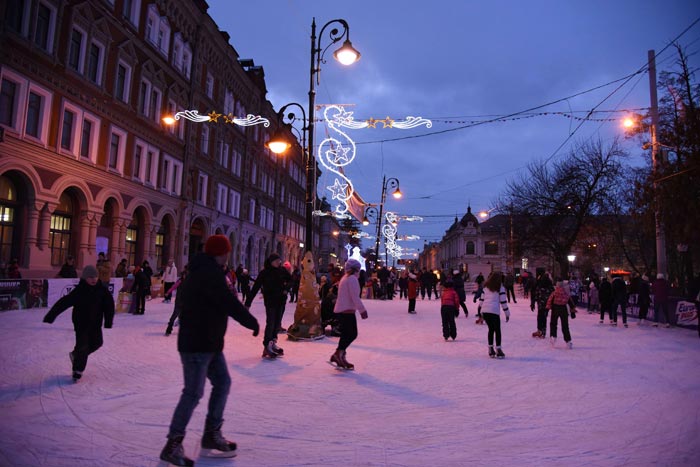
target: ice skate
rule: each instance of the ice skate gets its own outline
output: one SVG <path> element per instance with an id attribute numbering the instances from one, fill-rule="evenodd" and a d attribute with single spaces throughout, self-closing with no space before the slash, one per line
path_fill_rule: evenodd
<path id="1" fill-rule="evenodd" d="M 543 333 L 539 330 L 536 331 L 532 333 L 532 335 L 533 338 L 539 338 L 543 337 Z"/>
<path id="2" fill-rule="evenodd" d="M 494 358 L 496 357 L 496 353 L 493 347 L 494 346 L 489 346 L 489 356 L 490 358 Z"/>
<path id="3" fill-rule="evenodd" d="M 341 352 L 343 351 L 337 350 L 336 351 L 330 358 L 328 363 L 332 366 L 337 369 L 342 370 L 346 369 L 343 361 L 341 357 Z"/>
<path id="4" fill-rule="evenodd" d="M 82 375 L 82 372 L 78 371 L 74 371 L 72 375 L 73 382 L 77 382 L 81 379 Z"/>
<path id="5" fill-rule="evenodd" d="M 604 324 L 604 320 L 601 319 L 599 322 L 599 324 Z"/>
<path id="6" fill-rule="evenodd" d="M 262 358 L 264 359 L 273 360 L 277 358 L 278 354 L 271 350 L 271 343 L 266 346 L 265 346 L 262 354 Z"/>
<path id="7" fill-rule="evenodd" d="M 160 459 L 172 465 L 186 467 L 193 467 L 195 462 L 184 455 L 184 450 L 182 446 L 183 436 L 177 436 L 179 437 L 169 438 L 160 455 Z"/>
<path id="8" fill-rule="evenodd" d="M 550 345 L 554 348 L 556 346 L 556 342 L 557 338 L 552 336 L 550 336 Z"/>
<path id="9" fill-rule="evenodd" d="M 573 349 L 573 344 L 570 340 L 568 343 L 567 341 L 567 345 L 568 349 L 571 349 L 569 350 Z"/>
<path id="10" fill-rule="evenodd" d="M 205 430 L 201 440 L 201 455 L 205 457 L 232 458 L 236 456 L 237 443 L 226 440 L 223 436 L 219 427 L 209 430 Z"/>
<path id="11" fill-rule="evenodd" d="M 354 370 L 354 365 L 346 360 L 346 351 L 342 351 L 340 354 L 340 358 L 344 365 L 344 368 L 347 370 Z"/>
<path id="12" fill-rule="evenodd" d="M 275 353 L 276 353 L 278 357 L 284 356 L 284 352 L 283 348 L 277 346 L 277 341 L 276 339 L 272 341 L 271 342 L 271 350 Z"/>
<path id="13" fill-rule="evenodd" d="M 500 346 L 496 348 L 496 358 L 499 359 L 504 359 L 505 357 L 505 355 L 502 350 Z"/>

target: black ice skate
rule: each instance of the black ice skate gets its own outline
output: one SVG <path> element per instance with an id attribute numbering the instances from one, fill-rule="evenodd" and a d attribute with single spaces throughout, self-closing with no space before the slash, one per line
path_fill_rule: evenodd
<path id="1" fill-rule="evenodd" d="M 222 437 L 220 427 L 210 430 L 205 430 L 201 442 L 201 456 L 208 457 L 230 458 L 236 456 L 237 443 L 226 440 L 223 436 Z"/>
<path id="2" fill-rule="evenodd" d="M 273 360 L 277 358 L 278 354 L 274 352 L 270 349 L 271 345 L 265 346 L 262 354 L 262 358 L 265 359 L 269 360 Z"/>
<path id="3" fill-rule="evenodd" d="M 496 358 L 500 359 L 504 359 L 505 357 L 505 355 L 499 346 L 498 348 L 497 346 L 496 351 Z"/>
<path id="4" fill-rule="evenodd" d="M 160 459 L 169 463 L 172 465 L 186 467 L 193 467 L 195 462 L 184 455 L 184 450 L 182 446 L 183 436 L 178 436 L 180 437 L 169 438 L 160 455 Z"/>
<path id="5" fill-rule="evenodd" d="M 82 376 L 82 372 L 78 371 L 74 371 L 72 375 L 73 382 L 78 382 Z"/>
<path id="6" fill-rule="evenodd" d="M 491 358 L 495 358 L 496 356 L 496 352 L 494 350 L 493 346 L 489 346 L 489 357 Z"/>
<path id="7" fill-rule="evenodd" d="M 336 352 L 330 357 L 329 364 L 335 368 L 339 370 L 353 370 L 354 366 L 346 361 L 344 357 L 345 352 L 340 350 L 336 350 Z"/>
<path id="8" fill-rule="evenodd" d="M 284 356 L 284 349 L 278 346 L 277 347 L 277 342 L 278 341 L 274 340 L 272 341 L 271 342 L 271 350 L 275 353 L 276 353 L 278 357 L 280 357 Z"/>

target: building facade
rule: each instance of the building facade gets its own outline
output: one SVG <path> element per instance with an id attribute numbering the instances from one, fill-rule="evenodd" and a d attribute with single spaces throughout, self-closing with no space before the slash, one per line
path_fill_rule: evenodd
<path id="1" fill-rule="evenodd" d="M 181 267 L 198 251 L 208 235 L 225 234 L 234 246 L 228 264 L 242 264 L 254 271 L 260 269 L 266 256 L 274 251 L 296 265 L 304 252 L 300 245 L 305 237 L 305 162 L 302 148 L 297 144 L 283 156 L 277 156 L 264 145 L 279 124 L 276 111 L 266 97 L 264 70 L 249 59 L 242 59 L 208 14 L 205 0 L 9 0 L 0 6 L 0 129 L 0 261 L 18 258 L 23 277 L 53 277 L 68 254 L 77 257 L 77 267 L 95 263 L 99 252 L 105 252 L 114 265 L 123 257 L 132 265 L 147 260 L 158 268 L 170 257 Z M 168 126 L 162 117 L 191 109 L 214 117 L 210 122 L 199 123 L 181 119 Z M 244 126 L 232 123 L 233 118 L 245 119 L 249 115 L 265 117 L 271 125 Z M 316 219 L 314 248 L 321 243 Z"/>

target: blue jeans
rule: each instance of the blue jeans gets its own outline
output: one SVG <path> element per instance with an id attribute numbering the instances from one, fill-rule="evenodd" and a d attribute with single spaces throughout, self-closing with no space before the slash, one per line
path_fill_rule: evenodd
<path id="1" fill-rule="evenodd" d="M 204 392 L 205 381 L 208 377 L 212 387 L 205 424 L 205 431 L 219 429 L 223 422 L 223 414 L 231 385 L 231 381 L 223 352 L 207 353 L 186 353 L 180 352 L 180 356 L 183 367 L 184 387 L 169 428 L 168 438 L 172 438 L 185 435 L 187 425 L 197 404 L 202 397 Z"/>

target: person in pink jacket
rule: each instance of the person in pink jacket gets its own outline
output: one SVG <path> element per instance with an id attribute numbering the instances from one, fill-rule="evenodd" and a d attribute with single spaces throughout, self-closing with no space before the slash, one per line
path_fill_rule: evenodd
<path id="1" fill-rule="evenodd" d="M 460 298 L 456 291 L 452 280 L 450 278 L 444 282 L 441 297 L 440 295 L 441 305 L 442 329 L 444 340 L 446 341 L 451 337 L 454 341 L 456 338 L 456 328 L 455 319 L 459 314 Z"/>
<path id="2" fill-rule="evenodd" d="M 356 317 L 355 312 L 359 311 L 362 319 L 367 319 L 368 315 L 360 296 L 360 288 L 358 278 L 361 267 L 360 262 L 354 259 L 349 259 L 345 264 L 345 275 L 339 280 L 337 297 L 334 309 L 334 313 L 336 314 L 341 333 L 340 339 L 335 353 L 330 358 L 330 363 L 340 369 L 353 370 L 355 366 L 346 360 L 346 351 L 350 344 L 356 339 L 358 334 Z"/>

